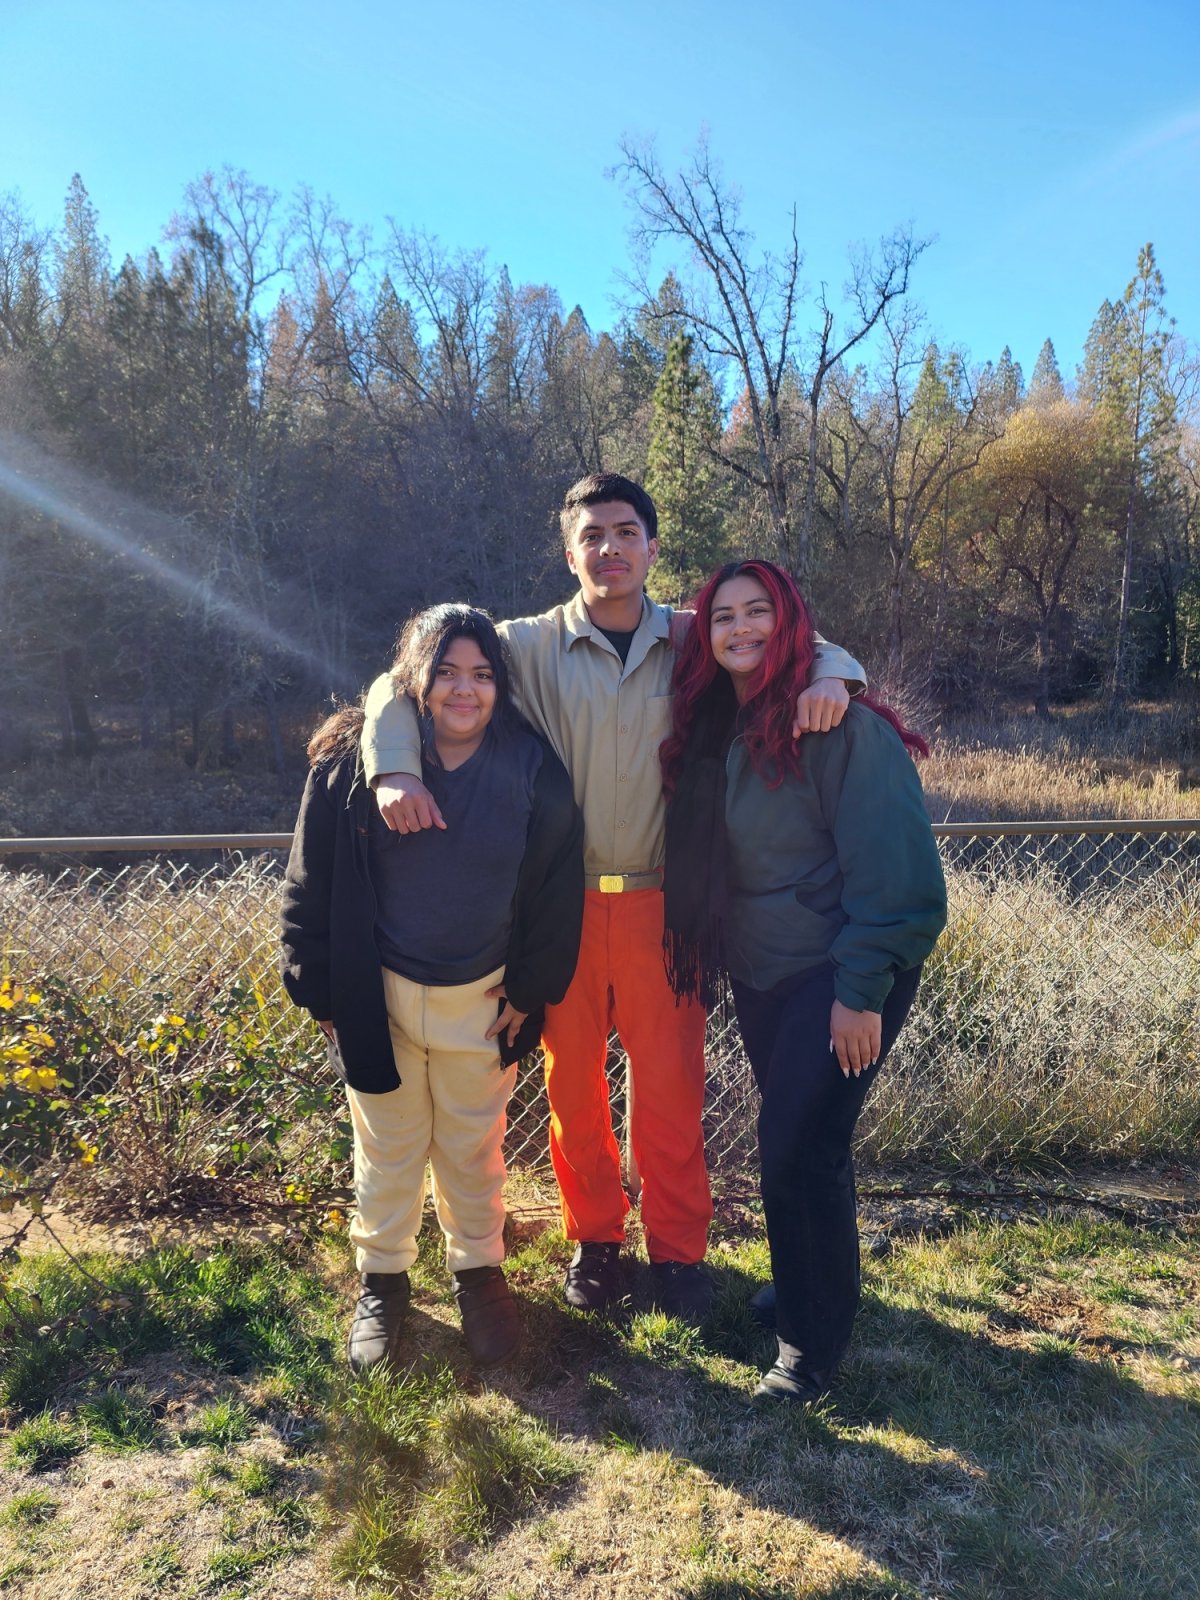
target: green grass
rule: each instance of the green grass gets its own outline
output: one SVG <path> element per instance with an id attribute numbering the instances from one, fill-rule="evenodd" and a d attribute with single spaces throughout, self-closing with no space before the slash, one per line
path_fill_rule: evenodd
<path id="1" fill-rule="evenodd" d="M 60 1504 L 47 1490 L 31 1489 L 15 1495 L 0 1508 L 0 1526 L 19 1530 L 40 1526 L 51 1520 L 56 1515 Z"/>
<path id="2" fill-rule="evenodd" d="M 107 1389 L 113 1375 L 146 1354 L 175 1348 L 223 1373 L 271 1381 L 274 1402 L 303 1408 L 322 1401 L 329 1392 L 332 1347 L 331 1296 L 322 1279 L 283 1252 L 258 1245 L 232 1246 L 198 1258 L 187 1248 L 159 1250 L 137 1259 L 88 1255 L 83 1262 L 90 1274 L 106 1286 L 104 1294 L 66 1258 L 47 1251 L 26 1259 L 14 1274 L 14 1288 L 38 1298 L 42 1329 L 21 1318 L 12 1304 L 0 1301 L 0 1343 L 6 1351 L 0 1366 L 0 1405 L 27 1414 L 57 1398 L 65 1382 L 83 1381 Z"/>
<path id="3" fill-rule="evenodd" d="M 84 1449 L 85 1441 L 78 1427 L 71 1422 L 53 1415 L 48 1408 L 27 1419 L 13 1431 L 8 1442 L 9 1463 L 39 1473 L 62 1466 Z"/>
<path id="4" fill-rule="evenodd" d="M 751 1409 L 748 1396 L 772 1349 L 745 1309 L 767 1269 L 763 1239 L 722 1236 L 711 1256 L 720 1294 L 704 1334 L 644 1306 L 644 1269 L 630 1269 L 630 1300 L 610 1318 L 585 1319 L 560 1303 L 565 1246 L 551 1234 L 529 1241 L 509 1259 L 527 1333 L 522 1357 L 481 1384 L 463 1354 L 436 1239 L 422 1241 L 407 1372 L 353 1379 L 342 1370 L 337 1323 L 350 1308 L 327 1284 L 341 1266 L 320 1252 L 225 1245 L 203 1258 L 172 1250 L 131 1262 L 92 1259 L 102 1290 L 60 1259 L 33 1256 L 13 1269 L 52 1329 L 36 1362 L 17 1321 L 0 1344 L 0 1383 L 54 1401 L 14 1415 L 3 1454 L 15 1490 L 0 1508 L 0 1582 L 13 1587 L 34 1573 L 47 1588 L 79 1483 L 95 1476 L 87 1458 L 153 1448 L 138 1472 L 168 1466 L 177 1443 L 207 1446 L 191 1496 L 175 1496 L 170 1524 L 122 1495 L 109 1519 L 110 1561 L 130 1550 L 133 1594 L 289 1592 L 289 1562 L 315 1549 L 347 1592 L 423 1600 L 585 1593 L 619 1574 L 626 1590 L 711 1600 L 914 1600 L 937 1593 L 963 1600 L 1084 1600 L 1152 1594 L 1200 1600 L 1200 1387 L 1196 1367 L 1200 1277 L 1193 1236 L 1067 1215 L 1006 1225 L 966 1220 L 945 1238 L 894 1238 L 889 1255 L 864 1258 L 864 1298 L 853 1349 L 828 1400 L 814 1412 Z M 166 1349 L 188 1358 L 200 1392 L 167 1414 L 138 1362 Z M 90 1353 L 65 1337 L 72 1323 L 97 1330 Z M 311 1404 L 298 1410 L 297 1373 L 315 1373 Z M 47 1491 L 34 1475 L 80 1460 Z M 247 1313 L 235 1331 L 226 1298 Z M 323 1509 L 312 1471 L 328 1485 Z M 120 1480 L 121 1460 L 101 1469 Z"/>
<path id="5" fill-rule="evenodd" d="M 215 1449 L 225 1450 L 250 1438 L 254 1428 L 254 1420 L 245 1404 L 225 1397 L 203 1408 L 181 1432 L 182 1443 L 189 1445 L 207 1445 Z"/>
<path id="6" fill-rule="evenodd" d="M 161 1440 L 161 1430 L 151 1405 L 143 1390 L 126 1391 L 113 1387 L 105 1391 L 99 1398 L 85 1402 L 79 1409 L 78 1415 L 85 1428 L 88 1442 L 113 1453 L 150 1448 Z"/>
<path id="7" fill-rule="evenodd" d="M 152 1593 L 173 1587 L 187 1572 L 176 1543 L 168 1541 L 154 1547 L 139 1561 L 139 1570 L 146 1588 Z"/>

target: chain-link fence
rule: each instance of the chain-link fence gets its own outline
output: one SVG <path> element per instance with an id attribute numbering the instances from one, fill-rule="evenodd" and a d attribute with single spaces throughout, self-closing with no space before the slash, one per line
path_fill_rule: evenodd
<path id="1" fill-rule="evenodd" d="M 171 839 L 147 856 L 153 840 L 43 842 L 0 845 L 0 1164 L 27 1173 L 51 1157 L 123 1171 L 130 1182 L 166 1189 L 181 1177 L 254 1177 L 301 1186 L 344 1180 L 348 1132 L 317 1029 L 287 1001 L 277 974 L 277 907 L 286 835 Z M 915 1009 L 863 1116 L 861 1148 L 874 1161 L 980 1161 L 1101 1158 L 1194 1150 L 1200 1130 L 1200 875 L 1200 821 L 1164 824 L 948 825 L 937 828 L 950 890 L 950 923 L 927 967 Z M 715 1169 L 750 1163 L 756 1100 L 731 1013 L 711 1018 L 708 1045 L 707 1150 Z M 509 1159 L 516 1165 L 545 1161 L 547 1109 L 539 1070 L 524 1070 L 510 1109 Z M 615 1041 L 610 1066 L 615 1126 L 624 1134 L 624 1073 Z"/>

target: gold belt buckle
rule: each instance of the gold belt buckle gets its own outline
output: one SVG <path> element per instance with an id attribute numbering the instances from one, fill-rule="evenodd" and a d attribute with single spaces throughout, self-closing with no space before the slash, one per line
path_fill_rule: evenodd
<path id="1" fill-rule="evenodd" d="M 624 875 L 599 875 L 599 892 L 604 893 L 620 893 L 624 891 L 625 885 Z"/>

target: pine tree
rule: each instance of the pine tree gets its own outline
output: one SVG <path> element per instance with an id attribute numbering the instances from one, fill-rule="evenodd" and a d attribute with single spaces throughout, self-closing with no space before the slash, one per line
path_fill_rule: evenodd
<path id="1" fill-rule="evenodd" d="M 1119 302 L 1104 301 L 1089 334 L 1079 380 L 1081 391 L 1098 411 L 1112 459 L 1119 462 L 1123 556 L 1111 692 L 1114 699 L 1122 698 L 1131 688 L 1132 670 L 1129 647 L 1129 629 L 1141 510 L 1152 497 L 1156 449 L 1174 424 L 1174 407 L 1166 379 L 1165 358 L 1173 322 L 1164 311 L 1165 288 L 1150 242 L 1140 250 L 1136 270 Z"/>
<path id="2" fill-rule="evenodd" d="M 1013 358 L 1010 347 L 1006 345 L 1002 351 L 993 376 L 993 386 L 995 395 L 1004 416 L 1010 414 L 1020 405 L 1024 392 L 1024 380 L 1021 366 Z"/>
<path id="3" fill-rule="evenodd" d="M 728 483 L 710 447 L 720 434 L 720 416 L 715 391 L 707 371 L 692 364 L 693 340 L 682 332 L 672 338 L 654 395 L 646 484 L 659 512 L 659 558 L 647 585 L 654 598 L 679 603 L 691 595 L 726 555 L 725 529 Z"/>
<path id="4" fill-rule="evenodd" d="M 1047 337 L 1040 351 L 1031 378 L 1028 393 L 1030 401 L 1037 406 L 1056 403 L 1066 396 L 1053 342 Z"/>

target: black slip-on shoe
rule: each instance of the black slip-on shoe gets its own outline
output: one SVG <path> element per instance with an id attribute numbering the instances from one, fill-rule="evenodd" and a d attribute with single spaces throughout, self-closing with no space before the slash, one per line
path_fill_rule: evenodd
<path id="1" fill-rule="evenodd" d="M 348 1335 L 347 1352 L 349 1363 L 354 1372 L 364 1372 L 396 1357 L 399 1340 L 411 1299 L 409 1273 L 368 1273 L 361 1275 L 361 1289 Z"/>
<path id="2" fill-rule="evenodd" d="M 564 1293 L 567 1305 L 582 1311 L 603 1312 L 620 1297 L 619 1260 L 621 1245 L 615 1242 L 580 1242 L 565 1276 Z"/>
<path id="3" fill-rule="evenodd" d="M 484 1266 L 452 1274 L 452 1284 L 461 1319 L 464 1337 L 473 1360 L 480 1366 L 492 1366 L 510 1359 L 520 1345 L 521 1329 L 519 1310 L 500 1266 Z"/>

